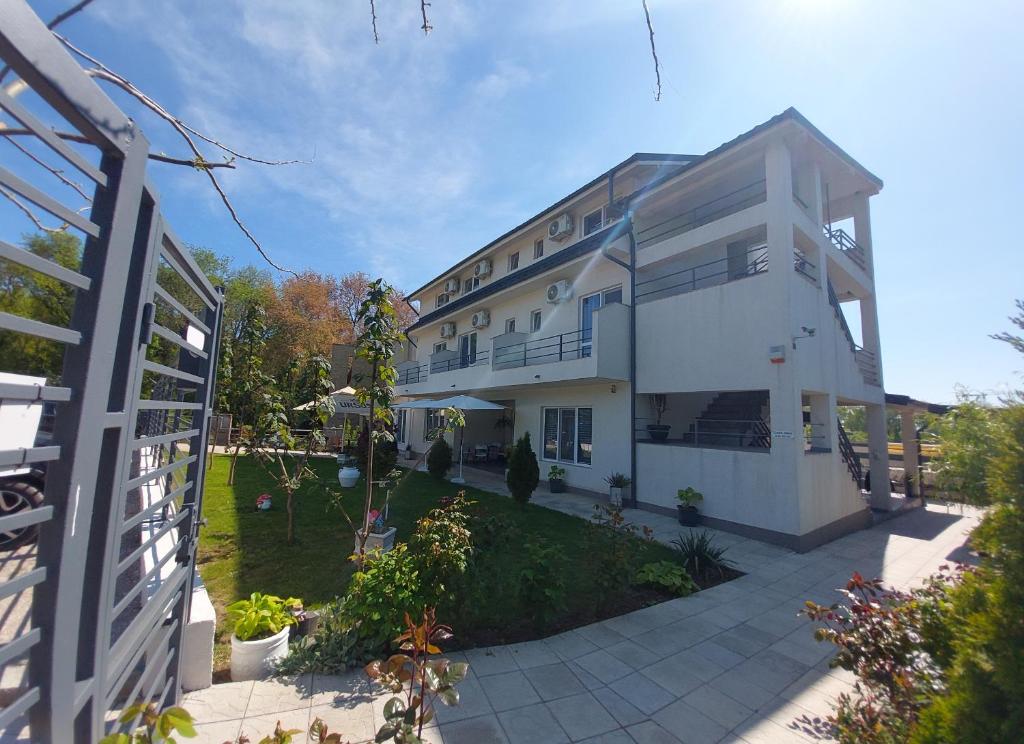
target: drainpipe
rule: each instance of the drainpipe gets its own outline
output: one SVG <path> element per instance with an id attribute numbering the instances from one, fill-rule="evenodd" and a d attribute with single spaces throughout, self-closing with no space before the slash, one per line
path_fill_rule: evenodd
<path id="1" fill-rule="evenodd" d="M 636 302 L 635 287 L 636 245 L 634 231 L 632 204 L 627 204 L 625 217 L 630 247 L 630 265 L 628 269 L 630 278 L 630 337 L 629 341 L 630 365 L 629 377 L 630 405 L 629 436 L 631 457 L 632 507 L 637 508 L 638 502 L 637 495 L 638 491 L 637 476 L 637 452 L 635 430 L 636 390 Z"/>

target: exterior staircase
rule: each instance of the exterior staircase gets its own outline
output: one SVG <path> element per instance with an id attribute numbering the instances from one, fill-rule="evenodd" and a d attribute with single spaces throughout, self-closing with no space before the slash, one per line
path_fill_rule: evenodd
<path id="1" fill-rule="evenodd" d="M 862 464 L 840 420 L 837 418 L 838 436 L 838 444 L 840 453 L 848 471 L 858 488 L 862 488 L 864 484 L 864 478 Z"/>
<path id="2" fill-rule="evenodd" d="M 848 342 L 861 375 L 866 384 L 877 386 L 881 385 L 877 359 L 873 353 L 857 345 L 843 313 L 836 292 L 830 280 L 827 285 L 827 290 L 829 303 L 833 309 L 836 318 Z"/>
<path id="3" fill-rule="evenodd" d="M 771 435 L 770 428 L 763 418 L 768 402 L 768 391 L 739 391 L 721 393 L 715 397 L 691 426 L 686 439 L 696 445 L 762 448 L 770 449 Z"/>

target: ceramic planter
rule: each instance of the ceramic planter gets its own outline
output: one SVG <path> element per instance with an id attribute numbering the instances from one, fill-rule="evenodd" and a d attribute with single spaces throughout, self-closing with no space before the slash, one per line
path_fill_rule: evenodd
<path id="1" fill-rule="evenodd" d="M 646 428 L 652 440 L 657 441 L 663 441 L 667 439 L 670 429 L 670 425 L 652 424 L 648 424 Z"/>
<path id="2" fill-rule="evenodd" d="M 367 537 L 365 548 L 367 553 L 379 548 L 383 552 L 388 552 L 393 548 L 397 531 L 395 527 L 391 527 L 382 533 L 375 533 L 371 532 Z M 354 540 L 354 552 L 359 553 L 359 541 L 357 536 Z"/>
<path id="3" fill-rule="evenodd" d="M 243 681 L 262 678 L 272 673 L 277 662 L 287 656 L 290 625 L 271 637 L 257 640 L 242 641 L 232 634 L 230 672 L 233 681 Z"/>
<path id="4" fill-rule="evenodd" d="M 549 489 L 550 493 L 563 493 L 566 491 L 566 487 L 564 479 L 558 478 L 549 478 Z"/>
<path id="5" fill-rule="evenodd" d="M 360 476 L 360 472 L 358 468 L 345 466 L 339 469 L 338 474 L 339 482 L 342 488 L 351 488 L 355 486 Z"/>
<path id="6" fill-rule="evenodd" d="M 692 527 L 700 524 L 700 514 L 695 506 L 678 505 L 677 508 L 679 525 Z"/>
<path id="7" fill-rule="evenodd" d="M 609 503 L 611 506 L 618 507 L 622 507 L 625 488 L 623 487 L 619 487 L 609 486 Z"/>

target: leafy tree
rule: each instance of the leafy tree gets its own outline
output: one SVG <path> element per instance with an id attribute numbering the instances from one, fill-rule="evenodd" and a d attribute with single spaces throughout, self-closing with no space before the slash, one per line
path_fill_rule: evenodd
<path id="1" fill-rule="evenodd" d="M 936 485 L 939 490 L 975 505 L 984 505 L 989 503 L 988 487 L 986 481 L 988 468 L 996 446 L 996 411 L 984 404 L 981 398 L 959 389 L 958 394 L 959 403 L 944 416 L 938 418 L 930 431 L 939 445 L 938 455 L 933 460 L 936 473 Z"/>
<path id="2" fill-rule="evenodd" d="M 73 307 L 75 290 L 62 282 L 0 258 L 0 311 L 60 326 L 69 326 Z M 20 333 L 0 329 L 0 346 L 4 351 L 4 366 L 7 371 L 46 377 L 51 384 L 59 381 L 62 373 L 64 346 L 58 343 Z M 69 269 L 79 270 L 83 245 L 76 236 L 65 232 L 57 232 L 24 236 L 22 244 L 27 251 Z"/>
<path id="3" fill-rule="evenodd" d="M 340 312 L 337 304 L 338 282 L 336 278 L 311 271 L 307 271 L 283 281 L 279 287 L 277 299 L 268 308 L 269 323 L 276 341 L 268 351 L 268 368 L 275 373 L 285 370 L 291 360 L 307 355 L 320 355 L 329 357 L 332 345 L 346 336 L 351 337 L 351 328 L 349 322 Z"/>
<path id="4" fill-rule="evenodd" d="M 451 467 L 453 460 L 452 448 L 443 437 L 437 437 L 429 449 L 427 456 L 427 467 L 428 471 L 431 475 L 439 480 L 443 480 Z"/>
<path id="5" fill-rule="evenodd" d="M 506 480 L 513 497 L 521 504 L 525 505 L 530 499 L 539 482 L 539 466 L 531 445 L 529 432 L 526 432 L 514 445 L 509 461 L 509 468 Z"/>

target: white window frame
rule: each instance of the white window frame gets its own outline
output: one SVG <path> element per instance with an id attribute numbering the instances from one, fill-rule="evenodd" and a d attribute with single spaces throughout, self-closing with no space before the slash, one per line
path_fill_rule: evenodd
<path id="1" fill-rule="evenodd" d="M 585 214 L 580 221 L 580 227 L 581 237 L 585 237 L 602 229 L 605 225 L 605 207 L 602 206 Z M 601 222 L 598 227 L 586 233 L 586 226 L 587 218 L 594 215 L 596 213 L 600 213 Z"/>
<path id="2" fill-rule="evenodd" d="M 433 345 L 433 353 L 438 353 L 442 351 L 447 351 L 447 341 L 435 343 Z"/>
<path id="3" fill-rule="evenodd" d="M 514 333 L 515 329 L 516 319 L 513 317 L 505 320 L 505 333 Z"/>
<path id="4" fill-rule="evenodd" d="M 593 443 L 593 422 L 594 410 L 593 406 L 545 406 L 541 408 L 540 437 L 540 444 L 541 460 L 545 462 L 568 464 L 576 467 L 591 468 L 594 460 Z M 562 414 L 563 410 L 574 410 L 574 439 L 573 460 L 560 459 L 557 453 L 561 452 L 562 429 Z M 579 410 L 589 410 L 591 417 L 591 463 L 585 463 L 578 460 L 580 446 L 579 439 Z M 557 411 L 558 431 L 556 438 L 556 458 L 550 458 L 546 456 L 545 422 L 546 414 L 550 410 Z"/>
<path id="5" fill-rule="evenodd" d="M 531 311 L 530 320 L 530 332 L 532 333 L 539 332 L 542 325 L 543 318 L 542 313 L 542 309 L 536 309 Z"/>
<path id="6" fill-rule="evenodd" d="M 510 273 L 516 271 L 519 267 L 520 251 L 514 251 L 508 255 L 507 262 L 507 271 Z"/>
<path id="7" fill-rule="evenodd" d="M 446 293 L 441 293 L 436 297 L 435 304 L 435 308 L 439 308 L 445 305 L 450 301 L 450 296 Z"/>
<path id="8" fill-rule="evenodd" d="M 536 260 L 540 259 L 544 257 L 545 242 L 545 238 L 540 238 L 534 241 L 533 259 Z"/>
<path id="9" fill-rule="evenodd" d="M 465 294 L 473 291 L 479 288 L 482 283 L 482 279 L 480 277 L 471 274 L 463 283 L 463 293 Z"/>

